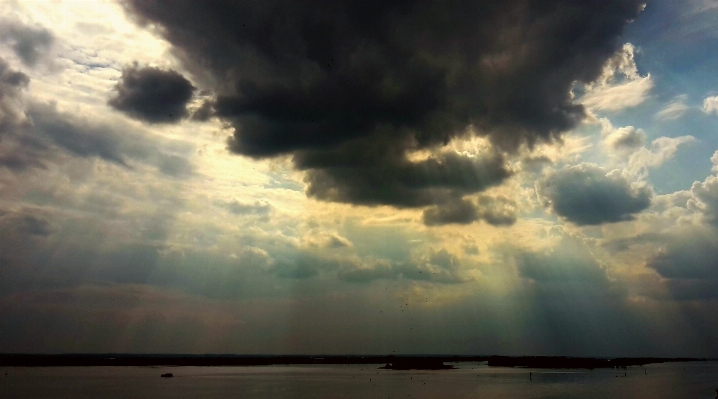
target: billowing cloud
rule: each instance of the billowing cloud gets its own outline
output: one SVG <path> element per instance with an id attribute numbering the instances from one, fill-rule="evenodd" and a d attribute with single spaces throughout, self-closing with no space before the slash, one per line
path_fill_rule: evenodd
<path id="1" fill-rule="evenodd" d="M 680 146 L 697 141 L 693 136 L 665 137 L 659 137 L 653 140 L 650 146 L 646 147 L 648 134 L 642 129 L 631 126 L 616 128 L 605 118 L 601 118 L 600 122 L 602 126 L 601 133 L 604 145 L 608 150 L 610 156 L 618 157 L 624 162 L 627 156 L 627 169 L 630 174 L 646 176 L 648 169 L 659 167 L 674 157 Z"/>
<path id="2" fill-rule="evenodd" d="M 718 227 L 718 175 L 711 175 L 702 182 L 694 182 L 690 191 L 693 197 L 688 201 L 688 206 L 701 212 L 705 220 L 711 225 Z M 718 150 L 711 159 L 713 163 L 713 171 L 718 173 Z"/>
<path id="3" fill-rule="evenodd" d="M 714 113 L 718 114 L 718 96 L 711 96 L 713 97 L 708 97 L 704 100 L 703 107 L 703 111 L 708 114 Z"/>
<path id="4" fill-rule="evenodd" d="M 432 226 L 450 224 L 469 224 L 478 220 L 483 220 L 491 225 L 498 226 L 506 226 L 514 224 L 517 219 L 517 206 L 516 202 L 503 196 L 493 197 L 482 195 L 475 201 L 467 198 L 456 201 L 448 202 L 439 206 L 434 206 L 426 209 L 423 213 L 423 221 L 425 225 Z"/>
<path id="5" fill-rule="evenodd" d="M 391 262 L 383 260 L 371 262 L 352 262 L 343 264 L 337 275 L 340 280 L 356 283 L 366 283 L 381 279 L 405 279 L 409 280 L 433 282 L 445 284 L 455 284 L 469 281 L 473 279 L 462 268 L 460 259 L 443 248 L 438 250 L 431 249 L 426 253 L 415 256 L 410 261 L 400 262 Z"/>
<path id="6" fill-rule="evenodd" d="M 375 4 L 350 0 L 326 3 L 285 1 L 252 3 L 214 2 L 212 7 L 192 1 L 157 1 L 126 1 L 127 10 L 142 24 L 153 24 L 173 46 L 188 69 L 218 94 L 213 107 L 217 116 L 233 125 L 234 133 L 228 144 L 233 152 L 259 158 L 293 153 L 296 168 L 306 171 L 307 193 L 317 199 L 371 205 L 423 206 L 453 200 L 467 193 L 479 192 L 501 180 L 502 172 L 487 180 L 485 175 L 473 176 L 471 162 L 455 156 L 456 162 L 469 167 L 455 172 L 468 183 L 451 181 L 457 177 L 444 176 L 437 161 L 409 162 L 406 153 L 420 149 L 435 149 L 469 131 L 488 137 L 495 146 L 511 151 L 525 144 L 554 140 L 585 117 L 583 106 L 573 103 L 570 91 L 575 81 L 589 83 L 600 76 L 605 62 L 618 50 L 617 39 L 626 23 L 636 17 L 641 8 L 641 0 L 612 0 L 600 3 L 563 1 L 546 3 L 517 0 L 498 3 L 490 1 L 445 3 L 408 2 Z"/>
<path id="7" fill-rule="evenodd" d="M 619 111 L 639 105 L 645 101 L 654 85 L 650 75 L 643 77 L 639 75 L 635 60 L 635 47 L 629 43 L 625 43 L 621 50 L 608 59 L 604 65 L 602 73 L 594 82 L 584 86 L 585 92 L 580 101 L 591 110 L 598 111 Z"/>
<path id="8" fill-rule="evenodd" d="M 594 83 L 590 84 L 588 88 L 603 87 L 617 83 L 622 79 L 632 81 L 638 80 L 642 77 L 638 74 L 638 69 L 635 60 L 636 49 L 634 45 L 630 43 L 625 43 L 622 48 L 606 61 L 603 67 L 602 74 L 598 77 Z"/>
<path id="9" fill-rule="evenodd" d="M 617 170 L 609 172 L 596 165 L 586 163 L 573 166 L 568 166 L 548 176 L 539 183 L 538 190 L 547 205 L 557 214 L 578 225 L 595 225 L 634 219 L 633 215 L 647 208 L 651 204 L 652 192 L 646 185 L 639 186 L 633 185 Z"/>
<path id="10" fill-rule="evenodd" d="M 151 123 L 169 123 L 176 122 L 187 116 L 188 112 L 186 107 L 192 96 L 195 87 L 184 77 L 174 70 L 164 70 L 152 67 L 139 67 L 135 65 L 124 69 L 120 80 L 115 87 L 116 93 L 107 103 L 114 108 L 140 120 Z"/>
<path id="11" fill-rule="evenodd" d="M 642 129 L 631 126 L 626 126 L 614 130 L 607 134 L 603 142 L 611 149 L 623 152 L 629 152 L 644 147 L 647 139 L 647 135 Z"/>
<path id="12" fill-rule="evenodd" d="M 503 196 L 492 197 L 486 196 L 480 196 L 478 199 L 479 212 L 481 219 L 494 226 L 507 226 L 516 223 L 518 210 L 516 201 Z"/>
<path id="13" fill-rule="evenodd" d="M 54 38 L 51 32 L 42 27 L 27 26 L 15 20 L 0 19 L 0 42 L 9 43 L 15 53 L 26 66 L 34 66 L 50 48 L 54 42 Z"/>
<path id="14" fill-rule="evenodd" d="M 659 167 L 674 156 L 680 146 L 689 143 L 695 142 L 695 138 L 691 136 L 682 136 L 674 138 L 666 137 L 659 137 L 652 142 L 650 149 L 644 147 L 640 148 L 631 155 L 628 162 L 630 172 L 634 174 L 646 173 L 646 169 Z"/>

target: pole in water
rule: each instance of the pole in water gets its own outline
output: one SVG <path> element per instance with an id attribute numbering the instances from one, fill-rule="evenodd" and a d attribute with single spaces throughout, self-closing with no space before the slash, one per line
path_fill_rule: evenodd
<path id="1" fill-rule="evenodd" d="M 530 380 L 532 380 L 532 372 L 530 372 Z"/>

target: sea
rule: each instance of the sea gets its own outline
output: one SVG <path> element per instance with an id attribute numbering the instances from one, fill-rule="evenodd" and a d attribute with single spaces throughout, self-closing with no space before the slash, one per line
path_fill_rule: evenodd
<path id="1" fill-rule="evenodd" d="M 624 369 L 566 370 L 488 367 L 485 363 L 452 363 L 457 369 L 434 371 L 400 371 L 379 369 L 380 365 L 332 365 L 229 367 L 16 367 L 0 368 L 0 399 L 41 399 L 117 398 L 150 399 L 171 398 L 214 399 L 237 398 L 277 399 L 281 398 L 304 399 L 345 398 L 350 399 L 381 398 L 392 399 L 459 399 L 558 398 L 711 399 L 717 398 L 718 378 L 718 362 L 663 363 Z M 160 378 L 163 373 L 173 373 L 173 378 Z"/>

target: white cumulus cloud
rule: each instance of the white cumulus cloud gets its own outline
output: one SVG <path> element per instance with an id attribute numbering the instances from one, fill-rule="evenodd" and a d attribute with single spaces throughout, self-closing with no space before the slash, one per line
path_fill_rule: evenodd
<path id="1" fill-rule="evenodd" d="M 704 101 L 703 107 L 703 111 L 708 114 L 714 113 L 718 115 L 718 96 L 713 96 L 711 97 L 707 97 Z"/>

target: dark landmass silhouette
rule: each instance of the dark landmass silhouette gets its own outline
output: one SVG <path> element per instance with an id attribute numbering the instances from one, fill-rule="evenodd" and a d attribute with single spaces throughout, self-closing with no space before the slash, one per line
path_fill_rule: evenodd
<path id="1" fill-rule="evenodd" d="M 523 356 L 519 357 L 499 356 L 491 356 L 488 360 L 488 366 L 501 367 L 547 368 L 556 369 L 585 369 L 608 368 L 624 368 L 634 366 L 642 366 L 647 364 L 673 362 L 704 361 L 708 359 L 689 358 L 604 358 L 569 357 L 559 356 Z"/>
<path id="2" fill-rule="evenodd" d="M 584 369 L 605 368 L 622 368 L 656 363 L 673 362 L 702 361 L 707 359 L 691 358 L 589 358 L 546 356 L 521 356 L 517 357 L 503 356 L 413 356 L 409 355 L 365 356 L 354 355 L 300 356 L 225 355 L 207 354 L 200 355 L 178 354 L 53 354 L 0 354 L 0 367 L 36 367 L 101 366 L 253 366 L 276 365 L 365 364 L 386 364 L 381 368 L 398 370 L 421 369 L 435 370 L 453 368 L 443 363 L 476 362 L 488 362 L 488 366 L 505 367 L 550 368 L 580 368 Z"/>
<path id="3" fill-rule="evenodd" d="M 36 354 L 0 354 L 0 366 L 25 366 L 29 367 L 40 366 L 46 367 L 61 366 L 248 366 L 281 365 L 358 364 L 395 364 L 399 365 L 418 364 L 442 364 L 446 362 L 488 362 L 489 356 L 422 356 L 400 355 L 396 356 L 352 355 L 343 356 L 335 355 L 318 356 L 298 355 L 277 356 L 249 355 L 225 355 L 207 354 L 203 355 L 173 354 L 62 354 L 55 355 Z"/>
<path id="4" fill-rule="evenodd" d="M 435 370 L 452 369 L 456 367 L 449 365 L 445 365 L 441 359 L 424 357 L 397 357 L 390 359 L 392 362 L 385 365 L 380 369 L 405 370 Z"/>

